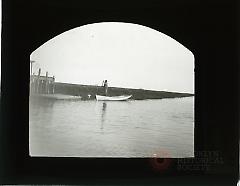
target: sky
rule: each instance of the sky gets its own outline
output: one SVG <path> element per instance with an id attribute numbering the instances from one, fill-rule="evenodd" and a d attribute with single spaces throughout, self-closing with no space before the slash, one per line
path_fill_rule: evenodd
<path id="1" fill-rule="evenodd" d="M 88 24 L 68 31 L 61 34 L 48 41 L 42 45 L 31 54 L 30 59 L 36 61 L 33 64 L 33 71 L 36 75 L 39 67 L 42 69 L 42 76 L 48 71 L 49 76 L 55 76 L 57 82 L 91 85 L 101 85 L 102 81 L 108 79 L 109 86 L 131 88 L 139 88 L 153 90 L 194 93 L 194 56 L 191 51 L 175 40 L 168 36 L 151 28 L 136 24 L 112 22 L 104 22 L 102 23 Z"/>

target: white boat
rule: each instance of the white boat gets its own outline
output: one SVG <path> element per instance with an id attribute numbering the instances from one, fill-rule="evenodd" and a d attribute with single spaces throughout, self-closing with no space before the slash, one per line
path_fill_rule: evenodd
<path id="1" fill-rule="evenodd" d="M 132 97 L 132 95 L 128 95 L 116 96 L 106 96 L 96 95 L 96 100 L 99 101 L 124 101 Z"/>

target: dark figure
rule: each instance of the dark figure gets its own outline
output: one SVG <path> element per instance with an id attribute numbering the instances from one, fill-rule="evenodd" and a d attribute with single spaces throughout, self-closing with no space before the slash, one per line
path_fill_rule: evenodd
<path id="1" fill-rule="evenodd" d="M 107 96 L 108 86 L 107 80 L 104 80 L 103 83 L 104 90 L 105 92 L 105 96 Z"/>

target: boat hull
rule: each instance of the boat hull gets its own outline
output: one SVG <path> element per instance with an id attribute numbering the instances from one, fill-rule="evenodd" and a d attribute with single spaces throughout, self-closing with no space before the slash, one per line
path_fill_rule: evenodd
<path id="1" fill-rule="evenodd" d="M 127 100 L 133 96 L 131 95 L 127 95 L 117 96 L 113 96 L 109 97 L 111 96 L 106 96 L 96 95 L 96 100 L 99 101 L 123 101 Z"/>

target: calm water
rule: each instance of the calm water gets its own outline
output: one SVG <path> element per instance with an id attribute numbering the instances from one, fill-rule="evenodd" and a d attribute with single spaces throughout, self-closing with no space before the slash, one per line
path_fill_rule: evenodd
<path id="1" fill-rule="evenodd" d="M 123 102 L 71 101 L 52 101 L 30 102 L 30 154 L 33 156 L 69 156 L 92 157 L 150 157 L 154 156 L 165 157 L 188 157 L 193 156 L 194 136 L 194 97 L 182 98 L 155 100 L 127 101 Z"/>

